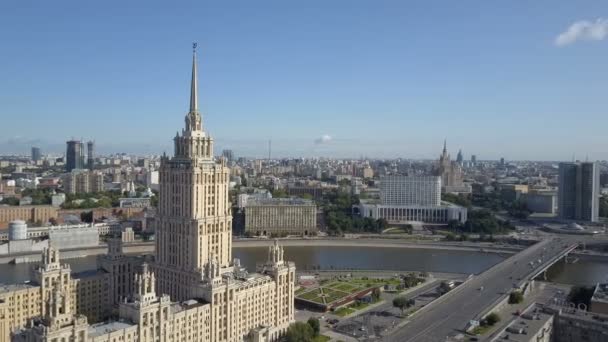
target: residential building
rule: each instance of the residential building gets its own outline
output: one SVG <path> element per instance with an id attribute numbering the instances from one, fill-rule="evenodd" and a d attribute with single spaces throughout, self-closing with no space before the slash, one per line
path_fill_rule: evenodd
<path id="1" fill-rule="evenodd" d="M 266 236 L 286 234 L 303 235 L 309 235 L 316 234 L 318 230 L 317 225 L 317 208 L 313 201 L 299 198 L 274 198 L 268 199 L 249 200 L 244 210 L 245 216 L 245 231 L 252 234 Z"/>
<path id="2" fill-rule="evenodd" d="M 63 176 L 63 185 L 65 193 L 73 194 L 102 192 L 104 188 L 103 174 L 101 172 L 84 170 L 71 170 L 73 171 Z"/>
<path id="3" fill-rule="evenodd" d="M 599 198 L 600 194 L 599 181 L 599 167 L 597 163 L 593 162 L 569 162 L 569 163 L 559 163 L 559 170 L 558 207 L 560 219 L 590 221 L 594 222 L 598 221 L 599 211 Z"/>
<path id="4" fill-rule="evenodd" d="M 0 206 L 0 228 L 4 228 L 8 227 L 8 223 L 15 220 L 23 220 L 27 222 L 34 222 L 47 223 L 52 218 L 57 218 L 57 208 L 50 205 L 40 205 L 18 206 Z"/>

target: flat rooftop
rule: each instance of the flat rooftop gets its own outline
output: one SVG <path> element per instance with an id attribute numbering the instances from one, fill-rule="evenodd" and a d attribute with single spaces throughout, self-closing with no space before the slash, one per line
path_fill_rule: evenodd
<path id="1" fill-rule="evenodd" d="M 102 323 L 90 325 L 88 329 L 88 333 L 89 337 L 96 337 L 117 331 L 128 328 L 134 326 L 134 324 L 118 321 L 113 321 L 115 322 Z"/>
<path id="2" fill-rule="evenodd" d="M 21 283 L 19 284 L 0 284 L 0 294 L 1 294 L 18 290 L 21 290 L 35 287 L 35 285 L 27 283 Z"/>
<path id="3" fill-rule="evenodd" d="M 288 198 L 278 198 L 260 199 L 256 199 L 256 198 L 248 200 L 247 206 L 295 206 L 300 205 L 304 206 L 306 205 L 311 206 L 316 204 L 311 200 L 294 197 Z"/>
<path id="4" fill-rule="evenodd" d="M 495 337 L 492 341 L 504 341 L 527 342 L 531 341 L 531 337 L 537 334 L 549 320 L 553 319 L 553 314 L 545 311 L 539 304 L 533 304 L 525 310 L 520 316 L 513 316 L 513 319 L 503 331 Z"/>
<path id="5" fill-rule="evenodd" d="M 593 295 L 591 299 L 592 302 L 597 302 L 608 303 L 608 283 L 603 283 L 605 284 L 597 284 Z"/>

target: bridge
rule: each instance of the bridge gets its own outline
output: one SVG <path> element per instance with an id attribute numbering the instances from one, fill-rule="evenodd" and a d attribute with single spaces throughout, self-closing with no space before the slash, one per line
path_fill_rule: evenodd
<path id="1" fill-rule="evenodd" d="M 527 280 L 533 280 L 537 278 L 542 275 L 544 280 L 546 280 L 546 271 L 557 262 L 563 258 L 566 257 L 580 245 L 577 241 L 573 243 L 565 244 L 558 254 L 555 255 L 549 259 L 545 260 L 542 260 L 539 266 L 535 268 L 533 273 Z"/>
<path id="2" fill-rule="evenodd" d="M 544 272 L 552 265 L 576 248 L 578 244 L 573 237 L 551 237 L 538 243 L 492 267 L 483 273 L 471 279 L 445 295 L 440 300 L 414 315 L 399 329 L 384 337 L 383 341 L 427 342 L 436 341 L 445 341 L 447 337 L 455 333 L 462 332 L 470 320 L 482 318 L 496 303 L 503 301 L 513 289 L 529 282 Z"/>

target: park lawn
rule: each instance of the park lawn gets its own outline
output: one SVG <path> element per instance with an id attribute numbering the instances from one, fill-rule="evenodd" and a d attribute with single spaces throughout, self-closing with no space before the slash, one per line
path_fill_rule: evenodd
<path id="1" fill-rule="evenodd" d="M 357 311 L 348 307 L 343 307 L 341 308 L 340 308 L 335 311 L 334 310 L 334 314 L 338 316 L 343 317 L 347 316 Z"/>
<path id="2" fill-rule="evenodd" d="M 347 281 L 337 281 L 339 282 L 332 283 L 325 286 L 326 287 L 332 289 L 350 293 L 356 290 L 360 289 L 360 285 L 352 284 Z"/>
<path id="3" fill-rule="evenodd" d="M 315 337 L 314 337 L 312 341 L 313 342 L 326 342 L 331 340 L 331 338 L 327 336 L 323 335 L 319 335 Z"/>
<path id="4" fill-rule="evenodd" d="M 327 303 L 331 303 L 333 302 L 349 295 L 349 293 L 344 292 L 327 288 L 323 288 L 324 297 L 325 297 Z"/>
<path id="5" fill-rule="evenodd" d="M 322 298 L 320 298 L 321 294 L 321 290 L 318 288 L 316 288 L 308 292 L 298 295 L 301 299 L 312 301 L 316 302 L 323 303 Z"/>
<path id="6" fill-rule="evenodd" d="M 355 279 L 349 280 L 350 283 L 366 288 L 368 287 L 387 284 L 393 285 L 397 285 L 401 284 L 401 280 L 396 278 L 368 279 L 356 278 L 358 279 Z M 372 286 L 367 286 L 370 285 Z"/>

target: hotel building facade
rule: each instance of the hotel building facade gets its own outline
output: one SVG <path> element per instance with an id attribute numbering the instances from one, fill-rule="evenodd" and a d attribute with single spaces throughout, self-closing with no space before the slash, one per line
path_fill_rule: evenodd
<path id="1" fill-rule="evenodd" d="M 57 252 L 51 248 L 45 250 L 43 272 L 35 280 L 34 291 L 24 284 L 0 290 L 0 341 L 47 342 L 81 341 L 96 342 L 210 341 L 217 342 L 248 341 L 261 342 L 278 340 L 294 320 L 294 291 L 295 265 L 284 260 L 284 249 L 276 242 L 269 248 L 267 261 L 259 265 L 255 273 L 248 272 L 232 254 L 231 208 L 228 195 L 229 170 L 223 159 L 216 161 L 213 154 L 213 139 L 203 130 L 202 117 L 198 110 L 196 52 L 193 56 L 190 108 L 185 120 L 185 128 L 174 137 L 175 149 L 173 157 L 163 156 L 160 171 L 160 194 L 157 220 L 156 255 L 154 259 L 148 258 L 129 259 L 123 255 L 119 244 L 110 241 L 108 255 L 100 258 L 98 270 L 78 280 L 73 279 L 68 265 L 59 265 Z M 86 281 L 100 283 L 82 285 Z M 86 312 L 96 307 L 95 313 Z"/>

